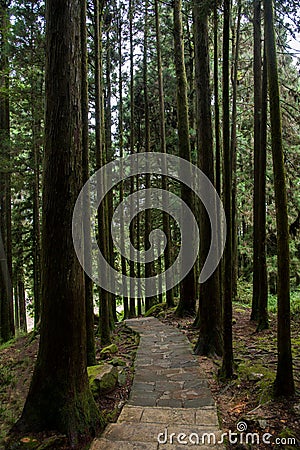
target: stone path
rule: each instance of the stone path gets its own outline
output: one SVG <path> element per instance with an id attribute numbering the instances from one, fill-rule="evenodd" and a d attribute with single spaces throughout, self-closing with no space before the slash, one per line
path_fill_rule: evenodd
<path id="1" fill-rule="evenodd" d="M 123 408 L 117 423 L 108 425 L 100 439 L 95 439 L 90 450 L 174 450 L 190 447 L 200 446 L 204 450 L 213 448 L 224 449 L 225 445 L 218 445 L 221 435 L 218 424 L 216 408 L 210 390 L 199 365 L 192 353 L 192 348 L 186 337 L 173 327 L 166 325 L 154 318 L 126 320 L 128 326 L 140 334 L 140 342 L 135 361 L 135 374 L 129 401 Z"/>

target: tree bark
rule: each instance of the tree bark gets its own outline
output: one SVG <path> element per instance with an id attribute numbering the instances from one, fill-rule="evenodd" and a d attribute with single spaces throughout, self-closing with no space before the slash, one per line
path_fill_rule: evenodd
<path id="1" fill-rule="evenodd" d="M 208 31 L 208 16 L 210 11 L 202 0 L 197 0 L 194 4 L 195 65 L 195 76 L 197 123 L 198 163 L 199 167 L 202 171 L 210 180 L 214 185 L 214 168 L 213 139 L 211 111 L 210 69 L 209 54 Z M 199 307 L 198 316 L 199 334 L 197 343 L 195 349 L 195 353 L 202 355 L 222 355 L 222 335 L 221 304 L 219 280 L 219 273 L 217 269 L 212 276 L 204 283 L 200 287 Z M 203 204 L 201 204 L 199 217 L 200 221 L 200 268 L 204 263 L 209 251 L 211 236 L 211 226 L 210 221 Z"/>
<path id="2" fill-rule="evenodd" d="M 95 100 L 96 144 L 96 164 L 98 170 L 105 164 L 105 137 L 104 114 L 103 85 L 102 56 L 102 21 L 104 5 L 104 0 L 94 0 L 94 19 L 95 33 L 94 37 L 95 45 Z M 100 287 L 99 291 L 100 295 L 100 306 L 99 310 L 100 314 L 99 327 L 98 331 L 100 335 L 102 344 L 105 345 L 109 344 L 111 340 L 110 327 L 110 297 L 109 292 Z M 98 244 L 101 252 L 108 261 L 107 224 L 107 218 L 106 214 L 107 208 L 107 200 L 105 197 L 98 209 L 98 234 L 99 232 Z"/>
<path id="3" fill-rule="evenodd" d="M 261 231 L 259 227 L 258 215 L 259 213 L 259 159 L 261 152 L 261 138 L 262 92 L 262 68 L 261 45 L 262 34 L 261 33 L 261 0 L 254 0 L 254 17 L 253 21 L 254 29 L 254 61 L 253 65 L 254 75 L 254 185 L 253 208 L 253 284 L 252 303 L 251 320 L 257 321 L 258 317 L 258 302 L 260 287 L 259 248 L 258 247 L 259 235 Z"/>
<path id="4" fill-rule="evenodd" d="M 260 231 L 258 238 L 258 259 L 260 271 L 259 277 L 260 279 L 260 285 L 258 301 L 258 320 L 257 331 L 261 331 L 269 328 L 268 307 L 268 280 L 266 254 L 266 174 L 267 130 L 268 97 L 268 83 L 267 76 L 266 53 L 266 49 L 264 45 L 263 73 L 262 86 L 262 103 L 261 126 L 261 136 L 259 162 L 259 180 L 258 223 L 258 227 Z"/>
<path id="5" fill-rule="evenodd" d="M 290 268 L 289 245 L 289 235 L 286 186 L 284 160 L 282 141 L 282 136 L 281 115 L 276 48 L 276 43 L 274 25 L 274 17 L 272 0 L 264 0 L 265 37 L 269 93 L 271 125 L 273 166 L 277 232 L 277 259 L 278 281 L 278 339 L 277 337 L 278 355 L 277 372 L 274 387 L 276 396 L 289 396 L 294 395 L 295 391 L 293 372 L 291 345 L 290 312 Z"/>
<path id="6" fill-rule="evenodd" d="M 74 206 L 80 190 L 82 181 L 82 147 L 81 82 L 81 44 L 80 21 L 81 3 L 77 0 L 67 0 L 63 3 L 57 0 L 49 0 L 46 9 L 46 52 L 47 56 L 46 69 L 46 101 L 45 152 L 43 190 L 42 255 L 42 278 L 43 296 L 40 346 L 32 380 L 22 415 L 16 426 L 18 430 L 29 431 L 55 430 L 67 435 L 71 446 L 77 445 L 79 441 L 88 441 L 103 422 L 99 418 L 99 414 L 89 387 L 86 369 L 86 345 L 84 283 L 83 272 L 73 248 L 72 231 L 72 219 Z"/>
<path id="7" fill-rule="evenodd" d="M 134 51 L 133 28 L 134 0 L 129 0 L 129 20 L 130 48 L 130 152 L 132 156 L 135 151 L 135 112 L 134 89 Z M 136 316 L 135 295 L 133 295 L 133 285 L 131 281 L 130 291 L 129 312 L 129 317 L 132 318 Z M 135 278 L 135 264 L 131 256 L 129 263 L 130 275 L 131 278 Z M 132 225 L 130 228 L 130 239 L 132 244 L 134 244 L 135 238 L 134 228 Z M 134 179 L 135 178 L 131 177 L 130 182 L 130 194 L 133 194 L 134 190 Z"/>
<path id="8" fill-rule="evenodd" d="M 232 284 L 232 297 L 235 302 L 237 298 L 238 264 L 238 239 L 237 216 L 237 177 L 236 173 L 237 169 L 237 98 L 238 76 L 238 72 L 240 44 L 240 35 L 242 8 L 241 0 L 238 1 L 237 21 L 235 31 L 232 36 L 233 48 L 232 84 L 232 108 L 231 131 L 231 145 L 232 171 L 232 243 L 233 261 Z"/>
<path id="9" fill-rule="evenodd" d="M 111 23 L 107 20 L 106 27 L 107 25 L 106 36 L 106 83 L 105 118 L 105 135 L 106 143 L 105 147 L 106 155 L 106 163 L 110 163 L 113 159 L 112 136 L 112 85 L 111 81 L 112 67 L 112 62 L 111 47 L 112 45 L 110 37 L 110 31 Z M 111 190 L 107 195 L 107 218 L 108 224 L 107 228 L 108 234 L 108 239 L 107 243 L 108 247 L 109 262 L 111 267 L 115 268 L 115 261 L 113 240 L 110 232 L 109 227 L 112 222 L 113 214 L 113 193 Z M 115 321 L 117 323 L 116 306 L 116 295 L 110 292 L 110 300 L 111 306 L 110 310 L 111 318 L 111 326 L 113 329 Z M 110 17 L 109 9 L 106 16 Z M 111 281 L 113 284 L 113 279 Z"/>
<path id="10" fill-rule="evenodd" d="M 82 184 L 85 184 L 89 178 L 89 121 L 88 117 L 89 111 L 88 82 L 87 33 L 86 17 L 87 7 L 86 0 L 82 0 L 81 5 L 81 37 L 82 59 L 81 63 L 82 95 L 81 101 L 82 115 Z M 92 366 L 96 364 L 95 347 L 94 314 L 93 289 L 93 283 L 91 278 L 85 272 L 84 276 L 85 286 L 86 329 L 87 337 L 87 366 Z M 90 274 L 92 272 L 91 263 L 92 254 L 91 241 L 91 223 L 90 200 L 88 193 L 84 201 L 87 208 L 84 219 L 84 250 L 85 264 Z"/>
<path id="11" fill-rule="evenodd" d="M 27 324 L 26 309 L 26 305 L 25 290 L 23 278 L 23 271 L 21 271 L 19 275 L 21 277 L 18 281 L 18 291 L 19 311 L 20 325 L 20 329 L 23 333 L 27 333 Z"/>
<path id="12" fill-rule="evenodd" d="M 145 124 L 145 152 L 151 152 L 150 139 L 150 122 L 149 109 L 148 86 L 148 32 L 149 28 L 148 17 L 148 12 L 149 4 L 148 0 L 145 0 L 144 30 L 143 67 L 143 78 L 144 100 Z M 149 236 L 151 232 L 152 228 L 152 212 L 150 208 L 145 209 L 145 231 L 144 240 L 145 250 L 149 249 Z M 152 261 L 145 264 L 145 278 L 154 277 L 154 265 Z M 152 307 L 158 300 L 154 297 L 146 297 L 145 302 L 145 307 L 146 311 Z M 145 176 L 145 189 L 147 190 L 151 188 L 151 176 L 148 172 Z M 146 195 L 149 199 L 149 196 L 146 192 Z"/>
<path id="13" fill-rule="evenodd" d="M 224 206 L 227 224 L 227 233 L 224 257 L 224 291 L 223 314 L 223 337 L 224 341 L 223 360 L 221 374 L 225 379 L 230 379 L 233 374 L 233 356 L 232 333 L 232 162 L 230 144 L 230 138 L 229 85 L 229 55 L 230 33 L 230 0 L 224 0 L 224 13 L 223 36 L 223 142 L 224 164 Z"/>
<path id="14" fill-rule="evenodd" d="M 174 49 L 175 65 L 177 88 L 177 109 L 178 131 L 179 157 L 191 162 L 190 148 L 189 125 L 187 91 L 187 82 L 184 55 L 184 49 L 182 23 L 182 4 L 181 0 L 174 0 Z M 196 306 L 195 273 L 193 267 L 181 283 L 180 290 L 180 299 L 176 310 L 176 314 L 181 317 L 195 314 Z M 181 198 L 192 211 L 193 209 L 193 197 L 191 191 L 183 184 L 181 184 Z"/>
<path id="15" fill-rule="evenodd" d="M 12 253 L 11 230 L 11 170 L 10 147 L 10 114 L 9 91 L 9 72 L 8 49 L 9 18 L 8 7 L 9 2 L 3 1 L 0 6 L 0 86 L 1 90 L 0 95 L 0 152 L 2 156 L 4 164 L 0 174 L 0 204 L 1 208 L 0 215 L 0 231 L 2 243 L 1 254 L 0 290 L 1 300 L 0 304 L 1 314 L 1 331 L 0 338 L 5 342 L 11 339 L 14 335 L 14 317 L 12 279 Z"/>
<path id="16" fill-rule="evenodd" d="M 160 127 L 160 151 L 165 154 L 167 153 L 166 146 L 165 114 L 164 89 L 163 72 L 162 67 L 161 46 L 160 31 L 159 8 L 158 0 L 155 0 L 155 10 L 156 32 L 157 67 L 158 77 L 159 95 Z M 164 253 L 165 269 L 168 269 L 171 265 L 171 239 L 170 222 L 168 214 L 163 214 L 163 230 L 165 234 L 167 241 L 167 245 Z M 174 306 L 174 294 L 173 289 L 169 289 L 166 293 L 166 302 L 169 308 Z M 162 176 L 162 189 L 166 192 L 168 189 L 168 184 L 166 176 Z M 165 204 L 164 208 L 166 211 L 169 207 Z"/>
<path id="17" fill-rule="evenodd" d="M 123 110 L 124 112 L 123 103 L 123 65 L 122 42 L 122 16 L 121 11 L 119 11 L 118 22 L 118 26 L 119 40 L 118 45 L 119 67 L 119 131 L 119 143 L 120 159 L 122 159 L 124 155 L 124 130 L 123 123 L 124 117 Z M 129 317 L 129 303 L 128 294 L 123 296 L 123 303 L 124 313 L 123 318 L 126 319 Z M 120 228 L 121 238 L 121 247 L 124 248 L 124 218 L 122 215 L 121 220 Z M 126 276 L 127 274 L 127 269 L 126 258 L 121 254 L 121 262 L 122 274 Z M 124 183 L 122 179 L 119 188 L 119 199 L 121 205 L 124 199 Z M 128 293 L 127 281 L 124 287 L 126 292 Z"/>

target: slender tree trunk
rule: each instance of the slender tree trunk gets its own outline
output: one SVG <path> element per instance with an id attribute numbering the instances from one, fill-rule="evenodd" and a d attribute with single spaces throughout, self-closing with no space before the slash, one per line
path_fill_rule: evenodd
<path id="1" fill-rule="evenodd" d="M 22 223 L 22 212 L 19 208 L 19 217 L 17 218 L 15 231 L 16 233 L 15 259 L 14 274 L 16 282 L 16 300 L 18 315 L 18 321 L 20 332 L 27 333 L 26 303 L 25 293 L 24 278 L 24 262 L 23 239 L 22 232 L 23 234 Z"/>
<path id="2" fill-rule="evenodd" d="M 259 182 L 258 221 L 258 225 L 260 232 L 258 238 L 258 256 L 260 271 L 259 277 L 260 279 L 260 285 L 258 301 L 258 322 L 257 331 L 261 331 L 269 328 L 268 311 L 268 281 L 266 255 L 266 162 L 267 140 L 267 122 L 268 100 L 268 83 L 267 74 L 266 53 L 266 49 L 264 45 L 264 56 L 262 88 L 262 104 L 261 127 L 261 137 L 259 161 Z"/>
<path id="3" fill-rule="evenodd" d="M 67 0 L 63 3 L 57 0 L 47 2 L 46 15 L 46 52 L 48 56 L 46 70 L 46 107 L 44 172 L 43 187 L 42 276 L 43 296 L 40 346 L 29 392 L 21 418 L 15 427 L 25 432 L 52 430 L 68 435 L 71 447 L 77 445 L 79 441 L 88 441 L 102 423 L 99 419 L 98 411 L 89 387 L 86 369 L 86 348 L 84 276 L 74 250 L 72 236 L 72 221 L 74 205 L 81 189 L 82 177 L 82 147 L 81 84 L 81 39 L 80 26 L 81 4 L 78 0 Z"/>
<path id="4" fill-rule="evenodd" d="M 22 270 L 19 274 L 20 278 L 18 282 L 18 290 L 19 310 L 20 325 L 20 329 L 23 333 L 27 333 L 27 324 L 26 309 L 26 305 L 25 290 L 23 278 L 23 272 Z"/>
<path id="5" fill-rule="evenodd" d="M 17 336 L 20 329 L 20 317 L 19 310 L 18 293 L 18 287 L 17 282 L 15 282 L 14 287 L 14 297 L 15 315 L 15 322 L 16 332 Z"/>
<path id="6" fill-rule="evenodd" d="M 156 31 L 156 40 L 157 60 L 158 82 L 159 89 L 160 133 L 160 152 L 167 154 L 166 145 L 165 113 L 164 90 L 164 86 L 162 64 L 160 31 L 159 8 L 158 0 L 155 0 L 155 9 Z M 171 265 L 171 236 L 169 214 L 163 214 L 163 230 L 165 234 L 167 241 L 167 245 L 164 253 L 165 269 L 168 269 Z M 166 301 L 169 308 L 174 306 L 174 293 L 173 289 L 169 289 L 166 293 Z M 166 192 L 168 189 L 168 184 L 166 176 L 162 176 L 162 189 Z M 164 209 L 167 210 L 169 205 L 164 205 Z"/>
<path id="7" fill-rule="evenodd" d="M 124 149 L 124 138 L 123 119 L 124 121 L 123 112 L 123 66 L 122 43 L 122 15 L 119 11 L 118 23 L 119 35 L 118 49 L 119 63 L 119 144 L 120 158 L 122 159 L 124 155 L 123 153 Z M 124 313 L 123 318 L 126 319 L 129 317 L 129 306 L 128 295 L 123 295 L 123 301 Z M 121 220 L 120 228 L 121 238 L 121 247 L 124 248 L 124 218 L 122 215 Z M 126 276 L 127 275 L 126 258 L 121 254 L 121 262 L 122 274 Z M 120 183 L 119 191 L 119 195 L 120 205 L 123 201 L 124 197 L 124 184 L 123 179 Z M 125 292 L 128 292 L 128 287 L 126 282 L 125 288 Z"/>
<path id="8" fill-rule="evenodd" d="M 280 105 L 280 98 L 278 78 L 278 69 L 276 51 L 276 43 L 274 25 L 274 17 L 272 0 L 264 0 L 265 37 L 266 49 L 269 90 L 271 125 L 273 166 L 277 231 L 277 253 L 278 277 L 278 359 L 276 379 L 274 386 L 276 396 L 289 396 L 294 395 L 295 391 L 293 376 L 293 370 L 291 346 L 290 313 L 290 278 L 289 235 L 286 186 L 284 160 L 282 141 L 281 110 Z"/>
<path id="9" fill-rule="evenodd" d="M 82 169 L 83 178 L 82 183 L 85 184 L 89 178 L 89 121 L 88 117 L 89 109 L 88 86 L 88 82 L 87 78 L 88 74 L 87 43 L 87 32 L 86 17 L 87 5 L 86 0 L 82 0 L 81 5 L 81 36 L 82 58 L 81 68 L 82 88 L 82 97 L 81 101 L 82 107 Z M 86 318 L 87 348 L 87 366 L 95 365 L 96 361 L 95 350 L 94 313 L 93 290 L 93 283 L 90 277 L 85 272 L 84 276 L 85 282 L 85 296 Z M 84 236 L 84 249 L 85 265 L 90 273 L 92 272 L 91 263 L 92 254 L 91 241 L 91 223 L 90 200 L 89 193 L 84 200 L 87 210 L 85 211 Z"/>
<path id="10" fill-rule="evenodd" d="M 218 21 L 218 8 L 216 2 L 214 5 L 214 97 L 215 119 L 215 143 L 216 177 L 216 190 L 219 195 L 221 195 L 221 153 L 220 130 L 220 103 L 219 94 L 219 50 Z"/>
<path id="11" fill-rule="evenodd" d="M 223 141 L 224 163 L 224 206 L 227 224 L 227 233 L 224 257 L 224 276 L 223 331 L 224 346 L 223 353 L 223 361 L 221 373 L 224 378 L 228 379 L 232 377 L 233 373 L 233 357 L 232 334 L 232 162 L 230 144 L 230 114 L 229 110 L 230 106 L 229 97 L 229 55 L 230 33 L 230 0 L 224 0 L 224 13 L 223 36 Z"/>
<path id="12" fill-rule="evenodd" d="M 95 111 L 96 133 L 96 163 L 97 169 L 101 168 L 105 163 L 105 147 L 104 118 L 102 74 L 102 45 L 101 41 L 103 8 L 104 8 L 104 1 L 94 0 L 95 50 Z M 101 341 L 103 345 L 109 344 L 111 339 L 110 332 L 110 306 L 109 301 L 110 297 L 108 292 L 104 289 L 100 287 L 100 311 L 99 332 L 101 337 Z M 99 248 L 106 259 L 108 255 L 107 242 L 107 229 L 106 202 L 104 198 L 98 210 Z"/>
<path id="13" fill-rule="evenodd" d="M 191 161 L 190 149 L 189 126 L 188 110 L 187 89 L 187 82 L 184 58 L 184 49 L 182 25 L 182 4 L 181 0 L 174 0 L 174 52 L 177 87 L 177 105 L 178 127 L 179 155 L 182 158 Z M 189 315 L 195 314 L 196 306 L 195 277 L 195 272 L 193 267 L 181 283 L 179 304 L 176 310 L 176 314 L 181 317 Z M 181 186 L 181 198 L 192 211 L 193 209 L 193 197 L 191 192 L 183 183 Z"/>
<path id="14" fill-rule="evenodd" d="M 37 122 L 35 116 L 36 112 L 33 112 L 33 118 L 34 122 L 33 129 L 33 150 L 34 170 L 33 193 L 33 255 L 34 253 L 33 261 L 34 283 L 34 324 L 37 328 L 41 318 L 41 257 L 40 214 L 40 147 L 37 141 L 39 135 L 40 125 L 40 121 Z"/>
<path id="15" fill-rule="evenodd" d="M 134 7 L 133 0 L 129 0 L 129 20 L 130 48 L 130 152 L 133 156 L 135 149 L 135 113 L 134 90 L 134 53 L 133 30 L 133 21 Z M 130 303 L 129 314 L 130 318 L 134 317 L 136 316 L 135 295 L 133 295 L 133 286 L 131 283 L 130 290 Z M 130 271 L 130 277 L 135 279 L 135 264 L 132 257 L 130 257 L 129 267 Z M 130 239 L 132 244 L 134 244 L 135 236 L 134 229 L 132 225 L 130 228 Z M 134 190 L 134 179 L 135 178 L 131 177 L 130 182 L 130 194 L 133 194 Z"/>
<path id="16" fill-rule="evenodd" d="M 149 110 L 148 87 L 148 31 L 149 27 L 148 20 L 148 12 L 149 4 L 148 0 L 145 0 L 144 30 L 143 67 L 143 78 L 144 100 L 145 122 L 145 152 L 151 152 L 150 141 L 150 121 Z M 145 250 L 149 249 L 149 236 L 151 232 L 152 228 L 152 212 L 150 208 L 145 210 L 145 234 L 144 238 Z M 154 265 L 152 261 L 145 264 L 145 278 L 154 277 Z M 146 297 L 145 302 L 146 311 L 152 307 L 156 301 L 156 297 Z M 151 188 L 151 176 L 148 172 L 145 176 L 145 186 L 146 190 Z M 148 194 L 145 195 L 149 198 Z"/>
<path id="17" fill-rule="evenodd" d="M 106 40 L 106 83 L 105 81 L 106 89 L 105 114 L 105 129 L 106 147 L 105 145 L 106 153 L 106 164 L 113 160 L 112 137 L 112 91 L 111 76 L 112 72 L 111 49 L 112 44 L 110 37 L 110 23 L 107 23 Z M 109 231 L 109 226 L 112 222 L 113 212 L 113 193 L 111 190 L 107 195 L 107 204 L 108 208 L 107 212 L 108 228 L 108 246 L 109 262 L 111 267 L 115 268 L 115 258 L 113 248 L 113 240 L 110 232 Z M 114 293 L 110 293 L 110 297 L 112 320 L 112 327 L 114 327 L 114 323 L 117 322 L 116 305 L 116 298 Z"/>
<path id="18" fill-rule="evenodd" d="M 232 172 L 233 179 L 232 182 L 232 230 L 233 262 L 232 285 L 233 302 L 237 299 L 237 290 L 238 268 L 238 239 L 237 216 L 237 178 L 236 174 L 237 166 L 237 96 L 238 76 L 238 72 L 240 44 L 240 39 L 241 17 L 242 7 L 241 0 L 239 0 L 238 3 L 237 22 L 235 32 L 236 37 L 232 36 L 232 41 L 234 46 L 233 53 L 232 82 L 232 98 L 231 141 Z"/>
<path id="19" fill-rule="evenodd" d="M 195 75 L 197 123 L 198 157 L 198 165 L 202 171 L 210 180 L 214 185 L 214 169 L 213 138 L 211 114 L 210 67 L 209 60 L 208 25 L 208 18 L 209 10 L 205 5 L 202 0 L 197 0 L 194 4 L 195 63 Z M 222 333 L 221 310 L 221 302 L 219 286 L 219 272 L 215 271 L 213 275 L 204 283 L 200 286 L 199 309 L 198 315 L 199 335 L 195 350 L 196 354 L 207 355 L 222 355 Z M 202 203 L 200 206 L 200 262 L 201 268 L 204 263 L 208 253 L 211 239 L 211 226 L 210 221 Z"/>
<path id="20" fill-rule="evenodd" d="M 11 176 L 10 143 L 10 116 L 9 93 L 9 72 L 8 49 L 8 41 L 9 23 L 8 10 L 9 2 L 3 1 L 0 6 L 0 86 L 1 90 L 0 95 L 0 150 L 4 163 L 4 170 L 1 170 L 0 177 L 0 201 L 1 205 L 0 218 L 0 231 L 2 243 L 1 256 L 0 288 L 1 302 L 1 337 L 4 342 L 10 340 L 14 335 L 14 317 L 12 281 L 12 254 L 11 231 Z"/>
<path id="21" fill-rule="evenodd" d="M 252 305 L 251 320 L 257 321 L 258 317 L 258 302 L 260 287 L 260 277 L 259 254 L 258 244 L 260 231 L 258 218 L 259 210 L 259 159 L 261 152 L 261 141 L 262 87 L 262 67 L 261 44 L 262 35 L 261 34 L 261 0 L 254 0 L 254 18 L 253 22 L 254 26 L 254 62 L 253 66 L 254 74 L 254 185 L 253 208 L 253 282 Z"/>
<path id="22" fill-rule="evenodd" d="M 40 173 L 41 159 L 40 155 L 42 134 L 41 115 L 41 102 L 44 94 L 43 89 L 43 74 L 36 74 L 33 70 L 30 76 L 31 118 L 32 147 L 33 175 L 32 191 L 33 193 L 33 234 L 32 238 L 33 250 L 33 288 L 34 310 L 34 326 L 37 328 L 41 319 L 40 315 L 41 309 L 41 244 L 40 221 Z M 29 29 L 30 63 L 33 67 L 36 63 L 36 59 L 35 24 L 32 22 Z M 30 6 L 30 13 L 34 16 L 34 3 L 32 2 Z"/>
<path id="23" fill-rule="evenodd" d="M 141 248 L 140 235 L 141 237 L 141 222 L 140 215 L 137 215 L 136 220 L 136 247 L 139 252 Z M 138 285 L 137 290 L 137 315 L 140 316 L 142 315 L 142 302 L 141 287 L 142 286 Z M 142 268 L 141 264 L 137 264 L 137 277 L 139 280 L 142 276 Z M 137 196 L 139 195 L 138 193 L 140 189 L 140 183 L 139 176 L 136 176 L 136 188 Z M 139 147 L 137 150 L 139 154 Z M 137 201 L 139 205 L 139 198 Z"/>
<path id="24" fill-rule="evenodd" d="M 214 110 L 215 116 L 214 120 L 215 130 L 215 169 L 216 179 L 215 184 L 217 193 L 221 198 L 221 152 L 220 111 L 219 84 L 219 31 L 218 6 L 216 2 L 214 4 L 214 15 L 213 19 L 214 29 L 214 94 Z M 217 269 L 219 273 L 219 285 L 220 297 L 221 305 L 223 305 L 223 262 L 222 260 Z"/>

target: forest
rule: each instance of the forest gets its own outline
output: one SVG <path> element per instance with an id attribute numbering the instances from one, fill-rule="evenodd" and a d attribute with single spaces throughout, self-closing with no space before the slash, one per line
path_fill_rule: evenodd
<path id="1" fill-rule="evenodd" d="M 4 449 L 88 449 L 93 439 L 100 437 L 107 424 L 116 423 L 124 405 L 135 396 L 131 390 L 140 365 L 134 361 L 145 342 L 135 323 L 155 317 L 163 326 L 179 331 L 190 342 L 198 369 L 205 375 L 215 403 L 219 430 L 235 430 L 242 419 L 253 433 L 265 431 L 281 438 L 281 443 L 272 443 L 271 448 L 300 448 L 300 350 L 299 346 L 300 302 L 300 75 L 300 12 L 297 0 L 27 0 L 0 0 L 0 446 Z M 119 370 L 113 389 L 95 394 L 91 380 L 92 368 L 108 365 Z M 135 446 L 128 441 L 126 445 L 92 444 L 92 450 L 111 448 L 161 448 L 165 446 Z M 227 441 L 227 448 L 270 448 L 264 442 L 254 446 L 239 446 Z"/>

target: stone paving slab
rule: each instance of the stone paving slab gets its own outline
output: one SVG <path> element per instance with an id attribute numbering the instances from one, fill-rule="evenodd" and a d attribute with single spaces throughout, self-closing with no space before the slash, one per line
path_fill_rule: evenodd
<path id="1" fill-rule="evenodd" d="M 158 450 L 158 444 L 153 442 L 153 444 L 142 442 L 131 442 L 117 441 L 113 442 L 106 439 L 102 438 L 94 441 L 91 446 L 89 450 Z M 175 450 L 174 446 L 172 446 L 172 450 Z M 166 448 L 166 446 L 163 447 Z"/>
<path id="2" fill-rule="evenodd" d="M 204 450 L 213 448 L 223 450 L 226 446 L 217 444 L 222 434 L 219 428 L 216 407 L 207 382 L 192 351 L 192 347 L 186 337 L 177 330 L 160 322 L 154 318 L 144 319 L 134 319 L 126 321 L 127 325 L 140 334 L 140 342 L 136 357 L 134 379 L 128 404 L 124 406 L 117 423 L 108 425 L 100 439 L 94 440 L 90 450 L 174 450 L 198 446 Z"/>
<path id="3" fill-rule="evenodd" d="M 180 409 L 164 407 L 165 408 L 155 407 L 154 408 L 148 407 L 136 407 L 128 405 L 125 405 L 119 417 L 118 423 L 126 422 L 145 423 L 179 424 L 186 425 L 186 424 L 202 426 L 210 426 L 218 429 L 218 419 L 215 407 L 208 407 L 205 409 L 196 409 L 180 408 Z"/>
<path id="4" fill-rule="evenodd" d="M 209 436 L 212 443 L 214 435 L 217 441 L 222 434 L 221 431 L 217 431 L 214 426 L 207 426 L 160 423 L 162 424 L 154 423 L 138 423 L 134 424 L 126 422 L 119 423 L 120 422 L 108 425 L 102 436 L 105 439 L 113 441 L 144 442 L 157 443 L 161 435 L 160 441 L 167 441 L 164 443 L 172 442 L 176 443 L 178 436 L 184 434 L 188 442 L 188 436 L 195 436 L 194 441 L 198 435 L 200 442 L 203 436 L 204 442 L 208 442 Z"/>

